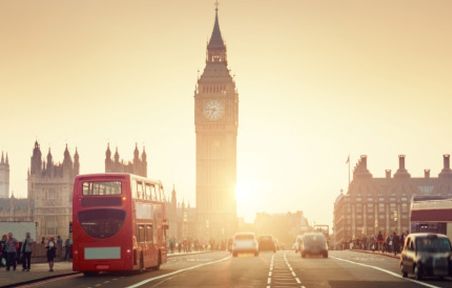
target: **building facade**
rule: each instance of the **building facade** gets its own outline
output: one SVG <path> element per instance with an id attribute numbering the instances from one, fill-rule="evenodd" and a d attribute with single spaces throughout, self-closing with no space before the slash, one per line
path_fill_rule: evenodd
<path id="1" fill-rule="evenodd" d="M 296 238 L 300 234 L 309 226 L 308 222 L 304 215 L 302 211 L 295 211 L 297 212 L 277 213 L 273 214 L 265 213 L 257 213 L 255 221 L 255 231 L 258 236 L 263 235 L 271 235 L 278 240 L 279 244 L 284 246 L 286 248 L 290 249 Z"/>
<path id="2" fill-rule="evenodd" d="M 2 151 L 0 162 L 0 198 L 8 198 L 9 196 L 10 175 L 10 171 L 8 155 L 6 152 L 6 157 Z"/>
<path id="3" fill-rule="evenodd" d="M 218 16 L 218 9 L 216 9 L 214 28 L 207 46 L 206 65 L 202 74 L 198 79 L 194 95 L 195 101 L 196 151 L 196 207 L 198 215 L 198 238 L 203 239 L 225 239 L 235 232 L 237 224 L 235 195 L 236 177 L 236 149 L 238 122 L 238 94 L 235 83 L 228 68 L 226 48 L 220 30 Z"/>
<path id="4" fill-rule="evenodd" d="M 72 220 L 72 194 L 74 177 L 79 174 L 80 165 L 78 151 L 76 149 L 73 160 L 70 154 L 67 145 L 64 154 L 64 158 L 62 163 L 54 163 L 50 148 L 45 161 L 43 160 L 40 145 L 36 141 L 35 143 L 32 156 L 30 169 L 28 173 L 28 199 L 32 205 L 33 213 L 33 218 L 37 225 L 37 234 L 39 238 L 59 235 L 65 240 L 69 235 L 69 225 Z"/>
<path id="5" fill-rule="evenodd" d="M 126 163 L 122 160 L 121 161 L 119 155 L 117 147 L 115 153 L 112 160 L 111 150 L 110 150 L 109 144 L 106 151 L 105 166 L 105 173 L 112 172 L 117 172 L 122 173 L 122 172 L 134 174 L 146 177 L 148 173 L 147 168 L 147 155 L 144 147 L 140 157 L 139 151 L 136 144 L 133 154 L 134 155 L 133 160 Z"/>
<path id="6" fill-rule="evenodd" d="M 391 170 L 386 170 L 384 178 L 374 178 L 367 168 L 367 156 L 363 155 L 355 166 L 353 173 L 353 178 L 346 193 L 341 193 L 337 198 L 334 204 L 334 234 L 336 246 L 343 245 L 351 240 L 378 234 L 379 230 L 386 235 L 394 232 L 401 233 L 409 230 L 409 215 L 412 196 L 452 196 L 452 171 L 450 167 L 450 155 L 443 155 L 443 168 L 437 177 L 431 177 L 428 169 L 424 169 L 424 177 L 411 177 L 405 166 L 405 155 L 399 155 L 399 167 L 392 177 Z"/>
<path id="7" fill-rule="evenodd" d="M 197 238 L 196 231 L 196 209 L 191 207 L 185 204 L 185 200 L 181 203 L 177 201 L 177 197 L 175 187 L 173 187 L 171 198 L 167 203 L 167 214 L 169 225 L 169 229 L 167 233 L 169 239 L 173 241 L 178 242 L 189 239 L 193 240 Z"/>
<path id="8" fill-rule="evenodd" d="M 0 222 L 27 222 L 34 221 L 33 216 L 33 207 L 32 202 L 27 199 L 21 199 L 15 198 L 13 194 L 10 198 L 0 198 Z M 0 231 L 0 233 L 5 233 L 9 231 Z"/>

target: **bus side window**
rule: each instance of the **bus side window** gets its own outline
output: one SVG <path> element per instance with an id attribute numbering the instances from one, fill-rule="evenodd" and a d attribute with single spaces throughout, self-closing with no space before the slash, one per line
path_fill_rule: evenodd
<path id="1" fill-rule="evenodd" d="M 156 197 L 157 201 L 162 201 L 161 192 L 161 186 L 157 185 L 159 186 L 156 186 L 156 195 L 157 193 Z"/>
<path id="2" fill-rule="evenodd" d="M 148 200 L 151 199 L 151 185 L 146 183 L 145 186 L 144 199 Z"/>
<path id="3" fill-rule="evenodd" d="M 164 196 L 164 190 L 163 186 L 160 186 L 160 190 L 159 188 L 160 192 L 160 197 L 161 201 L 165 201 Z"/>
<path id="4" fill-rule="evenodd" d="M 153 229 L 152 225 L 146 225 L 146 242 L 153 243 L 153 232 L 152 227 Z"/>
<path id="5" fill-rule="evenodd" d="M 137 182 L 137 196 L 136 194 L 137 199 L 143 199 L 143 183 L 141 182 Z"/>
<path id="6" fill-rule="evenodd" d="M 151 200 L 158 201 L 157 192 L 157 187 L 156 189 L 155 185 L 152 186 L 153 190 L 152 188 L 153 192 L 153 197 L 152 197 L 153 199 Z"/>
<path id="7" fill-rule="evenodd" d="M 145 232 L 144 225 L 136 225 L 138 226 L 137 229 L 138 230 L 137 233 L 137 241 L 140 243 L 145 242 Z"/>

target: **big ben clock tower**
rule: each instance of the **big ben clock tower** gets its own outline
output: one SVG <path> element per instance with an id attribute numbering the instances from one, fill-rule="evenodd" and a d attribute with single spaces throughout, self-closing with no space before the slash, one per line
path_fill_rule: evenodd
<path id="1" fill-rule="evenodd" d="M 236 150 L 238 119 L 238 95 L 234 81 L 229 72 L 227 61 L 226 47 L 222 38 L 219 25 L 218 6 L 215 10 L 215 21 L 212 34 L 207 46 L 206 65 L 202 74 L 198 80 L 195 92 L 196 159 L 196 204 L 197 210 L 198 236 L 202 239 L 225 239 L 235 232 L 236 226 L 236 206 L 235 197 L 236 175 Z"/>

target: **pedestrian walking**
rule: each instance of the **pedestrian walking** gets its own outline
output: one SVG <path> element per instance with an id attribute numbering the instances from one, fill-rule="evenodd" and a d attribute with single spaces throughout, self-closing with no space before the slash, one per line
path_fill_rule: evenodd
<path id="1" fill-rule="evenodd" d="M 69 261 L 72 257 L 72 240 L 71 238 L 67 238 L 65 241 L 65 252 L 64 259 L 65 261 Z"/>
<path id="2" fill-rule="evenodd" d="M 394 230 L 392 238 L 393 244 L 393 249 L 394 251 L 393 250 L 395 257 L 399 252 L 400 254 L 400 239 L 396 232 Z"/>
<path id="3" fill-rule="evenodd" d="M 6 267 L 6 271 L 10 271 L 11 265 L 12 267 L 14 272 L 16 270 L 17 260 L 17 249 L 18 241 L 13 237 L 13 233 L 9 231 L 6 243 L 6 252 L 7 256 Z"/>
<path id="4" fill-rule="evenodd" d="M 6 251 L 6 246 L 7 236 L 8 235 L 4 234 L 1 239 L 0 242 L 0 267 L 5 267 L 6 265 L 7 256 Z"/>
<path id="5" fill-rule="evenodd" d="M 380 230 L 377 236 L 378 250 L 382 252 L 383 252 L 384 248 L 383 246 L 384 242 L 384 238 L 383 235 L 381 231 Z"/>
<path id="6" fill-rule="evenodd" d="M 30 232 L 27 232 L 21 248 L 22 266 L 23 267 L 22 271 L 30 271 L 31 263 L 32 245 L 34 241 L 31 237 L 30 234 Z"/>
<path id="7" fill-rule="evenodd" d="M 56 255 L 56 244 L 54 238 L 55 237 L 50 237 L 47 243 L 46 250 L 47 248 L 47 259 L 49 267 L 49 272 L 53 272 L 54 263 L 54 259 Z"/>

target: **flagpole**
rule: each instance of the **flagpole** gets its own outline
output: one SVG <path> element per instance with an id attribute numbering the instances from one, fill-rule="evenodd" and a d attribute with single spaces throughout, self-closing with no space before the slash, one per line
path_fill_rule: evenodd
<path id="1" fill-rule="evenodd" d="M 350 182 L 351 182 L 350 178 L 351 172 L 350 157 L 349 155 L 348 168 L 348 184 L 350 187 Z"/>
<path id="2" fill-rule="evenodd" d="M 348 169 L 348 186 L 349 186 L 350 186 L 351 180 L 351 169 L 350 158 L 350 154 L 349 154 L 347 159 Z M 347 188 L 347 192 L 348 190 L 349 187 Z"/>

